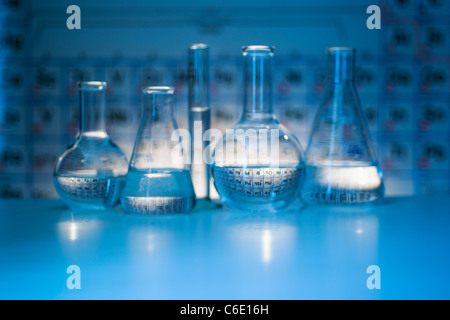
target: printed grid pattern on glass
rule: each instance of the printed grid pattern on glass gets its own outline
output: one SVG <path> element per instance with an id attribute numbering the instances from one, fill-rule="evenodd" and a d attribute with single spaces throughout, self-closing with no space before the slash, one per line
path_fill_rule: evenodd
<path id="1" fill-rule="evenodd" d="M 299 183 L 299 178 L 302 173 L 301 168 L 267 168 L 261 169 L 247 168 L 243 169 L 239 168 L 225 168 L 215 167 L 214 170 L 219 184 L 223 185 L 230 192 L 246 196 L 247 197 L 269 198 L 275 195 L 286 193 L 296 189 Z"/>

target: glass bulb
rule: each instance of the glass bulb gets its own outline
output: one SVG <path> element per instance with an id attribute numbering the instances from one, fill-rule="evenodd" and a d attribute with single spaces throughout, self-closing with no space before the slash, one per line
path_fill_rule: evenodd
<path id="1" fill-rule="evenodd" d="M 303 181 L 304 173 L 304 155 L 300 144 L 293 134 L 279 122 L 273 112 L 272 62 L 275 48 L 268 46 L 248 46 L 243 48 L 243 56 L 245 61 L 244 76 L 244 102 L 242 118 L 232 130 L 228 130 L 214 148 L 212 170 L 215 185 L 223 202 L 233 208 L 248 211 L 270 211 L 282 209 L 287 206 L 295 200 Z"/>
<path id="2" fill-rule="evenodd" d="M 74 142 L 60 155 L 55 166 L 54 175 L 54 183 L 56 191 L 62 200 L 74 209 L 104 209 L 116 205 L 123 187 L 128 164 L 125 154 L 109 138 L 105 130 L 105 119 L 104 115 L 106 82 L 89 81 L 79 83 L 80 109 L 80 129 Z"/>

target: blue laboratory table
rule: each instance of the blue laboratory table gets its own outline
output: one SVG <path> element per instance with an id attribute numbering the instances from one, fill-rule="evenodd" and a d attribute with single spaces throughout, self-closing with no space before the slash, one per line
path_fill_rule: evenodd
<path id="1" fill-rule="evenodd" d="M 389 198 L 374 206 L 364 207 L 303 207 L 299 204 L 284 212 L 273 214 L 238 213 L 225 208 L 196 211 L 190 214 L 173 216 L 150 216 L 126 215 L 119 207 L 103 213 L 70 211 L 60 200 L 0 200 L 0 298 L 5 299 L 194 299 L 427 299 L 450 299 L 450 195 L 412 198 Z M 69 275 L 66 268 L 71 265 L 79 265 L 81 289 L 68 290 L 66 283 Z M 372 265 L 379 265 L 381 289 L 369 290 L 366 284 L 368 277 L 367 268 Z"/>

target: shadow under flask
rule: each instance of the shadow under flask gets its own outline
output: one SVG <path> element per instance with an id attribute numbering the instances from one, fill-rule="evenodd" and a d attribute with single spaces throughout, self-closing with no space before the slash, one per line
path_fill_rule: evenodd
<path id="1" fill-rule="evenodd" d="M 79 82 L 80 116 L 80 130 L 74 143 L 67 148 L 58 159 L 54 171 L 54 183 L 57 193 L 64 202 L 74 209 L 104 209 L 116 205 L 120 198 L 120 194 L 124 184 L 128 166 L 127 158 L 117 145 L 112 142 L 105 130 L 105 122 L 104 115 L 106 82 L 89 81 L 91 82 Z"/>
<path id="2" fill-rule="evenodd" d="M 326 50 L 327 64 L 326 86 L 323 99 L 316 114 L 313 124 L 309 143 L 306 154 L 306 178 L 301 194 L 302 199 L 307 203 L 334 204 L 345 205 L 367 203 L 381 198 L 384 193 L 384 186 L 381 171 L 373 149 L 366 118 L 363 111 L 356 85 L 355 72 L 356 50 L 351 48 L 341 47 L 334 47 Z"/>
<path id="3" fill-rule="evenodd" d="M 162 214 L 185 213 L 194 207 L 196 199 L 189 169 L 173 113 L 172 102 L 174 91 L 172 87 L 148 87 L 143 90 L 143 111 L 126 180 L 126 184 L 121 197 L 121 204 L 124 210 L 130 213 L 152 214 Z"/>
<path id="4" fill-rule="evenodd" d="M 284 208 L 293 202 L 298 195 L 304 176 L 304 155 L 299 141 L 277 119 L 273 112 L 273 96 L 272 73 L 273 47 L 265 46 L 249 46 L 243 48 L 244 65 L 244 105 L 242 118 L 232 130 L 226 130 L 225 134 L 217 143 L 214 149 L 212 171 L 215 185 L 223 202 L 233 208 L 248 211 L 272 211 Z"/>

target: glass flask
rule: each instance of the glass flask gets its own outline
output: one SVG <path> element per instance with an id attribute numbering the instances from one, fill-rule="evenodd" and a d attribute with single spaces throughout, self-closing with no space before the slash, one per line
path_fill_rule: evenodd
<path id="1" fill-rule="evenodd" d="M 56 191 L 62 200 L 74 209 L 103 209 L 115 206 L 120 198 L 120 194 L 124 184 L 128 166 L 127 158 L 124 154 L 111 140 L 106 133 L 104 115 L 106 82 L 79 82 L 80 118 L 80 128 L 75 141 L 60 156 L 57 161 L 54 172 L 54 183 Z"/>
<path id="2" fill-rule="evenodd" d="M 190 149 L 191 169 L 191 175 L 197 199 L 209 199 L 210 175 L 210 170 L 209 166 L 203 158 L 204 150 L 208 150 L 208 139 L 202 139 L 210 128 L 209 81 L 209 49 L 207 45 L 203 44 L 194 44 L 189 47 L 188 75 L 189 93 L 188 97 L 189 117 L 189 130 L 191 137 Z"/>
<path id="3" fill-rule="evenodd" d="M 366 119 L 361 104 L 356 85 L 355 72 L 356 50 L 351 48 L 339 47 L 326 49 L 327 63 L 326 85 L 323 99 L 316 114 L 313 124 L 309 143 L 306 154 L 306 179 L 300 196 L 306 203 L 339 204 L 343 205 L 364 203 L 376 200 L 382 197 L 384 193 L 384 186 L 381 171 L 373 149 Z"/>
<path id="4" fill-rule="evenodd" d="M 285 207 L 295 200 L 303 181 L 304 173 L 304 155 L 299 141 L 284 126 L 280 124 L 273 112 L 273 86 L 272 81 L 273 47 L 265 46 L 248 46 L 243 48 L 244 66 L 244 102 L 242 119 L 218 141 L 214 149 L 212 171 L 214 182 L 223 202 L 233 208 L 248 211 L 274 211 Z"/>
<path id="5" fill-rule="evenodd" d="M 153 214 L 168 214 L 188 212 L 195 204 L 195 194 L 183 148 L 175 119 L 173 114 L 172 101 L 174 91 L 172 87 L 148 87 L 143 90 L 144 102 L 142 115 L 126 180 L 126 184 L 121 197 L 121 203 L 124 210 L 130 213 Z"/>

